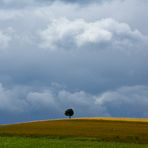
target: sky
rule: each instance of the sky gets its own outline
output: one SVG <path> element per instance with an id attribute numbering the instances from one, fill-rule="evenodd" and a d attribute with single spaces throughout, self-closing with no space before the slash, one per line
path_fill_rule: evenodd
<path id="1" fill-rule="evenodd" d="M 148 61 L 148 21 L 147 17 L 148 11 L 148 0 L 54 0 L 0 0 L 0 118 L 0 123 L 8 123 L 55 118 L 64 118 L 64 111 L 68 108 L 73 108 L 75 112 L 75 117 L 107 116 L 118 117 L 148 117 L 148 69 L 147 65 Z"/>

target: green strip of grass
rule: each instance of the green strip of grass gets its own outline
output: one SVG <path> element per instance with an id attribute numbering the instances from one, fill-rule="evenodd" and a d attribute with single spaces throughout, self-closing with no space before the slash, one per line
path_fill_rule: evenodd
<path id="1" fill-rule="evenodd" d="M 70 139 L 71 138 L 63 139 L 58 139 L 42 138 L 24 137 L 0 137 L 0 148 L 77 148 L 75 147 L 80 148 L 148 148 L 148 145 L 132 144 L 119 143 L 101 142 L 93 141 L 90 139 Z"/>

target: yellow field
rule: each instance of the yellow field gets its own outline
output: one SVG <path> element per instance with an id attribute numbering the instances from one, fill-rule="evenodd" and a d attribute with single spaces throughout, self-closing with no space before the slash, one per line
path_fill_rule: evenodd
<path id="1" fill-rule="evenodd" d="M 148 118 L 120 118 L 106 117 L 94 117 L 88 118 L 85 117 L 81 118 L 74 118 L 76 119 L 80 120 L 78 119 L 85 120 L 98 120 L 111 121 L 123 121 L 128 122 L 126 121 L 135 122 L 148 122 Z"/>
<path id="2" fill-rule="evenodd" d="M 40 136 L 59 137 L 71 137 L 88 138 L 92 138 L 96 140 L 113 141 L 125 142 L 142 143 L 148 143 L 148 119 L 125 118 L 124 118 L 77 118 L 73 119 L 68 119 L 40 121 L 31 122 L 25 123 L 20 123 L 9 125 L 0 125 L 0 135 L 3 136 Z"/>

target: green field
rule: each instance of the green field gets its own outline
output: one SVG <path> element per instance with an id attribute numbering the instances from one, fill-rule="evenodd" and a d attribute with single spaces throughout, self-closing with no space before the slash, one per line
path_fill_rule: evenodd
<path id="1" fill-rule="evenodd" d="M 48 147 L 59 148 L 72 148 L 77 146 L 78 148 L 85 147 L 89 147 L 94 148 L 98 147 L 103 148 L 129 148 L 127 147 L 134 148 L 148 148 L 148 119 L 137 119 L 105 118 L 82 118 L 78 119 L 72 119 L 54 120 L 38 121 L 34 122 L 22 123 L 7 125 L 0 125 L 0 147 L 5 148 L 14 148 L 12 147 L 19 148 L 33 147 L 44 148 Z"/>
<path id="2" fill-rule="evenodd" d="M 148 148 L 148 146 L 147 145 L 131 144 L 120 143 L 102 142 L 94 141 L 90 139 L 68 139 L 70 138 L 62 139 L 58 139 L 44 138 L 40 138 L 22 137 L 0 137 L 0 148 Z"/>

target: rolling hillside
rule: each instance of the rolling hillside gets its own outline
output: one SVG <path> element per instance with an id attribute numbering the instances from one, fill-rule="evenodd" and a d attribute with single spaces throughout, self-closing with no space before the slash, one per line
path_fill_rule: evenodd
<path id="1" fill-rule="evenodd" d="M 148 119 L 144 119 L 118 118 L 77 118 L 73 119 L 66 119 L 39 121 L 30 122 L 24 123 L 20 123 L 9 125 L 0 125 L 0 135 L 3 136 L 35 136 L 33 137 L 48 136 L 54 138 L 54 137 L 65 138 L 70 137 L 87 138 L 91 138 L 95 140 L 106 141 L 130 142 L 135 143 L 147 143 L 148 145 Z"/>

